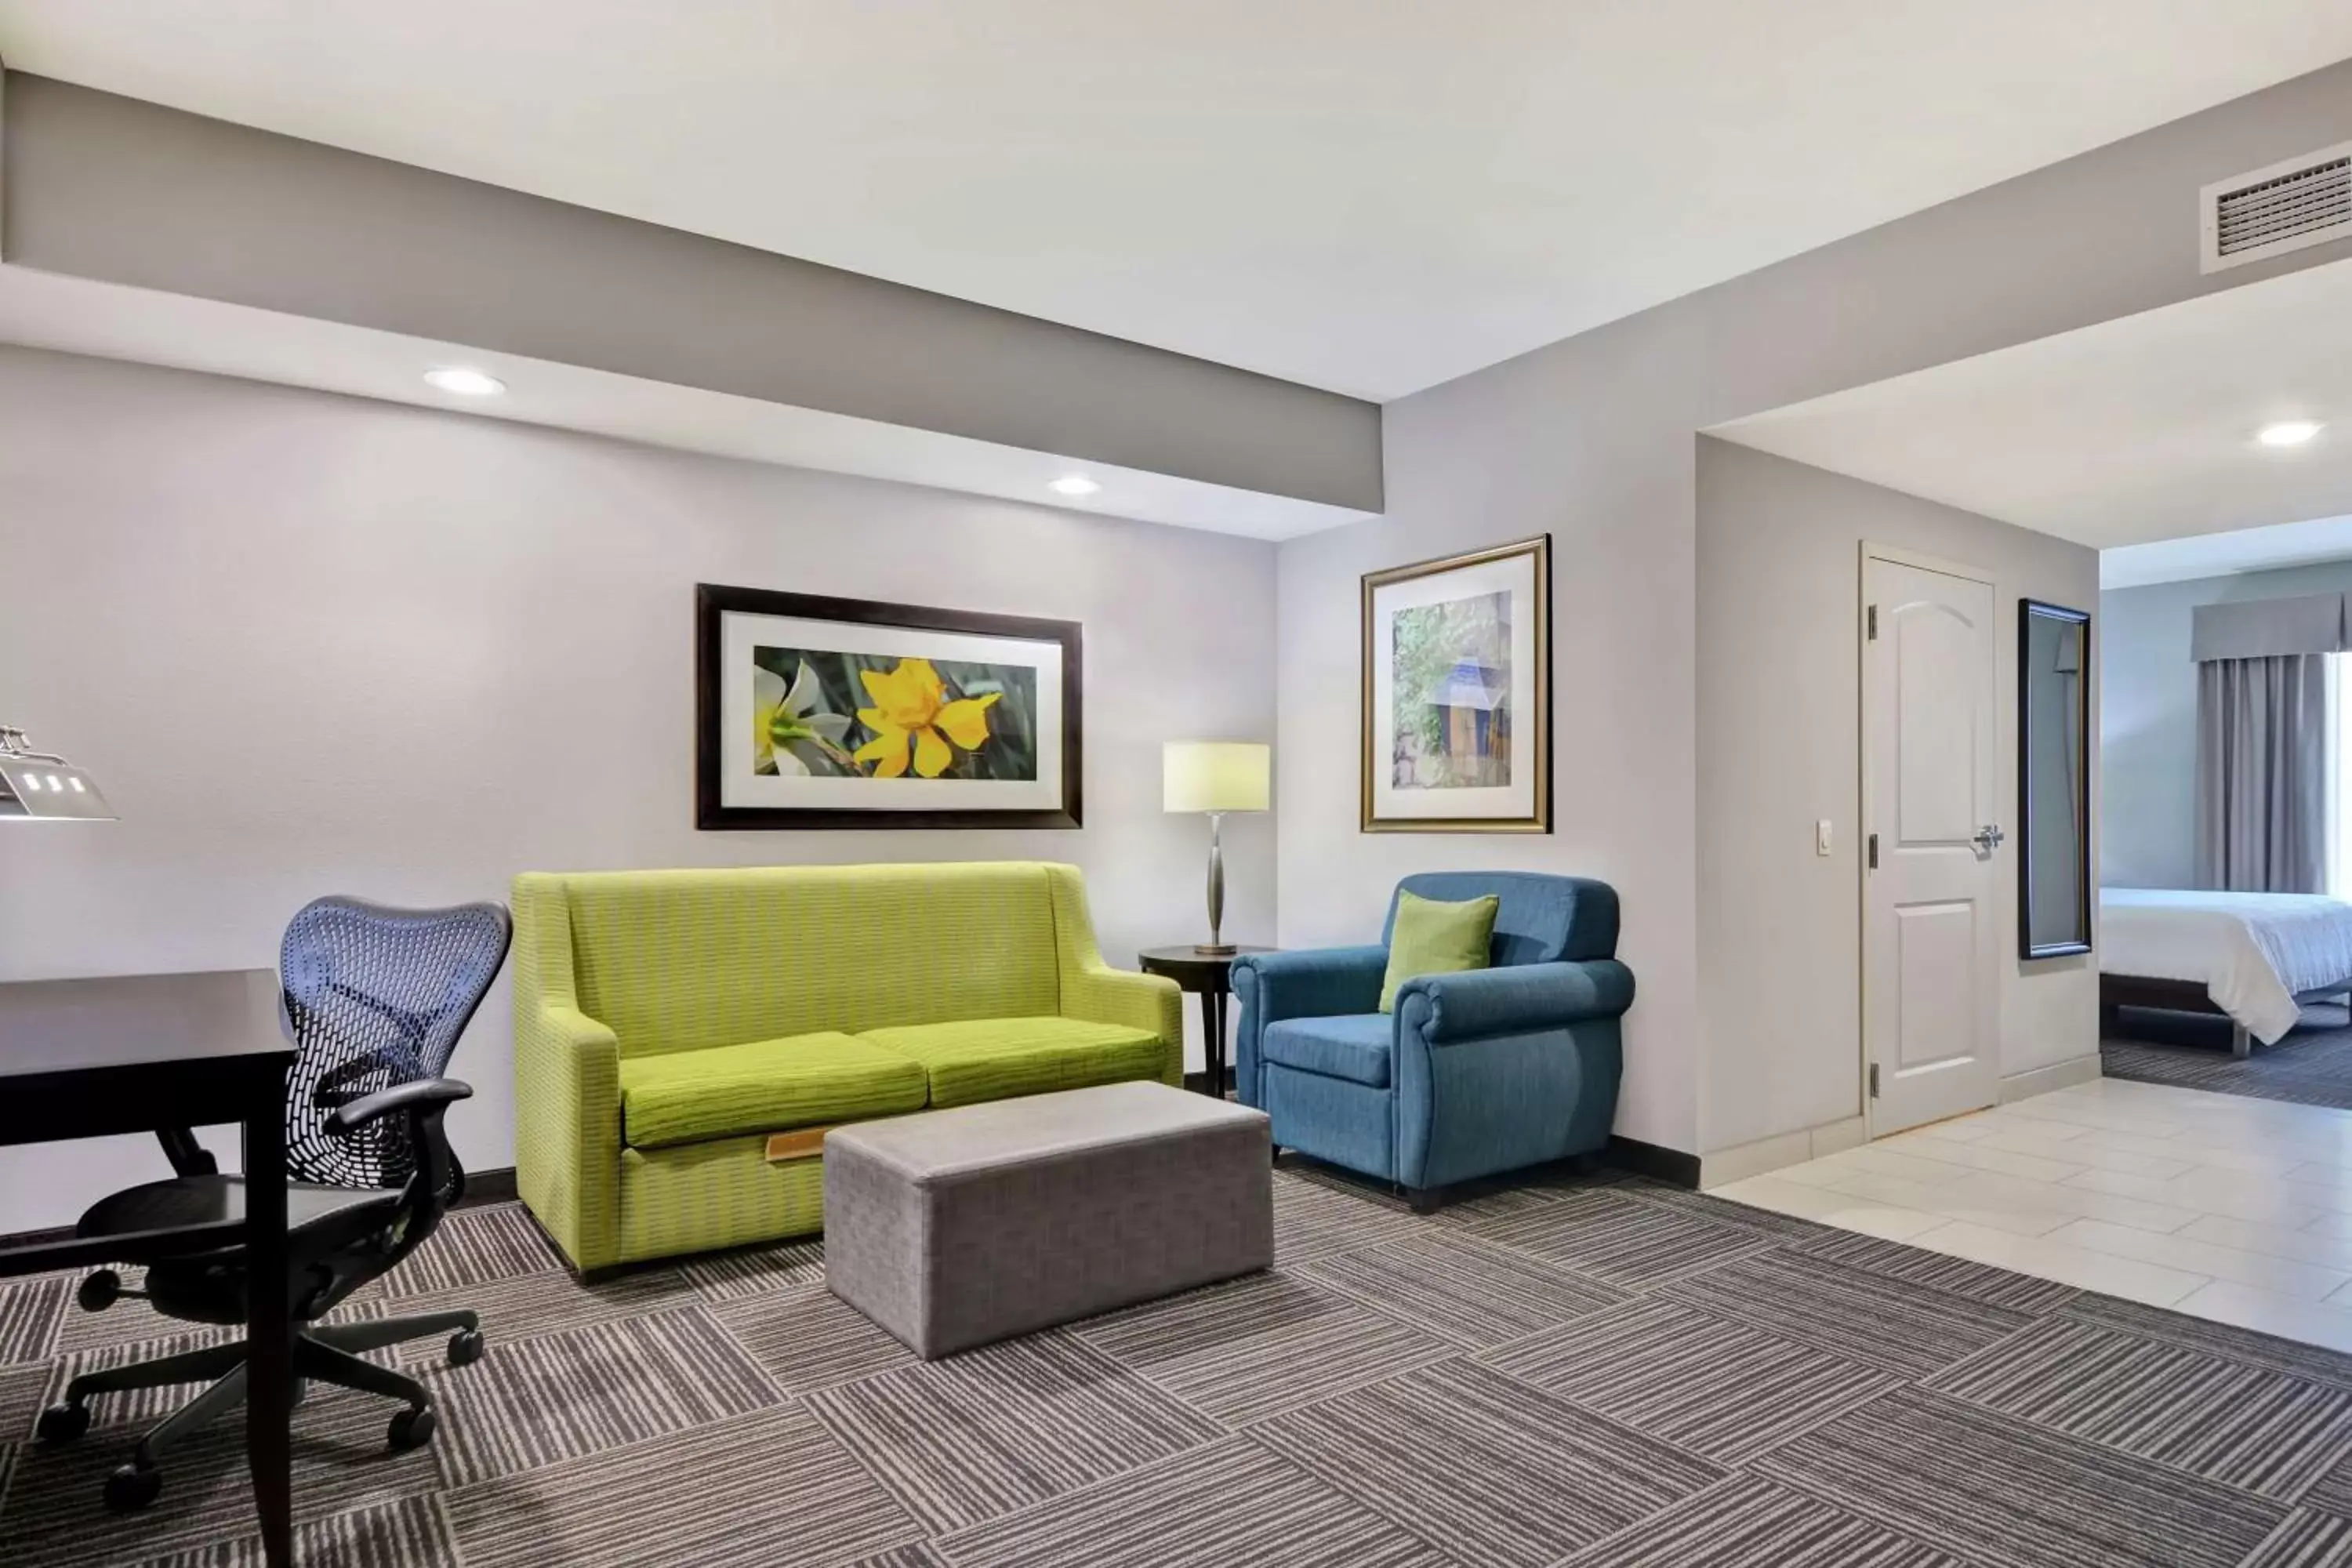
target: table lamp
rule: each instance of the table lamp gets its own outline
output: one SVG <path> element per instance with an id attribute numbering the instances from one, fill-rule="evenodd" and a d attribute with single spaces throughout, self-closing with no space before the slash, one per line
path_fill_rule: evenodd
<path id="1" fill-rule="evenodd" d="M 115 816 L 86 773 L 59 755 L 33 750 L 23 731 L 0 725 L 0 820 L 115 820 Z"/>
<path id="2" fill-rule="evenodd" d="M 1270 795 L 1270 747 L 1262 743 L 1214 742 L 1170 742 L 1163 744 L 1163 807 L 1169 813 L 1206 813 L 1212 824 L 1206 892 L 1211 940 L 1194 950 L 1207 955 L 1232 954 L 1236 948 L 1223 942 L 1223 868 L 1221 841 L 1222 818 L 1227 812 L 1254 812 L 1268 810 Z"/>

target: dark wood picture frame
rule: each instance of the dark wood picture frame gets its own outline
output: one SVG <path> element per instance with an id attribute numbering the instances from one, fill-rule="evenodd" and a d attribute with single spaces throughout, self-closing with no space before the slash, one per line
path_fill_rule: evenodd
<path id="1" fill-rule="evenodd" d="M 697 828 L 703 830 L 882 830 L 909 828 L 1076 828 L 1082 825 L 1082 626 L 1076 622 L 704 584 L 696 588 L 696 708 Z M 1057 809 L 988 809 L 877 810 L 724 805 L 721 786 L 721 626 L 729 613 L 774 616 L 1059 643 L 1062 667 L 1061 807 Z"/>
<path id="2" fill-rule="evenodd" d="M 2037 961 L 2093 952 L 2095 890 L 2092 871 L 2091 804 L 2089 792 L 2092 617 L 2090 613 L 2028 597 L 2018 601 L 2018 928 L 2020 958 Z M 2033 892 L 2037 876 L 2056 868 L 2036 867 L 2032 780 L 2033 743 L 2032 632 L 2035 620 L 2068 622 L 2081 626 L 2081 669 L 2074 697 L 2078 731 L 2082 737 L 2082 763 L 2074 782 L 2076 820 L 2080 824 L 2074 868 L 2080 936 L 2062 942 L 2036 943 L 2033 928 Z"/>

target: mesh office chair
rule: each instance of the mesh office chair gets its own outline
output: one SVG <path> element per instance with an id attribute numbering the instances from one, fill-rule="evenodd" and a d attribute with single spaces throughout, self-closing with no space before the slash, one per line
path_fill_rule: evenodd
<path id="1" fill-rule="evenodd" d="M 507 910 L 488 902 L 426 911 L 389 909 L 342 897 L 311 903 L 290 922 L 280 953 L 281 1023 L 298 1049 L 288 1093 L 289 1311 L 300 1328 L 293 1349 L 297 1398 L 312 1378 L 404 1401 L 389 1426 L 389 1445 L 401 1450 L 429 1442 L 436 1423 L 431 1394 L 420 1382 L 363 1358 L 363 1352 L 446 1331 L 449 1363 L 463 1366 L 483 1353 L 478 1315 L 470 1310 L 326 1325 L 316 1321 L 361 1286 L 384 1273 L 426 1239 L 462 1192 L 464 1177 L 441 1125 L 447 1106 L 472 1094 L 469 1086 L 442 1077 L 457 1041 L 503 963 L 511 938 Z M 244 1401 L 247 1372 L 243 1340 L 232 1343 L 82 1374 L 39 1419 L 38 1437 L 52 1444 L 76 1440 L 90 1426 L 90 1395 L 211 1380 L 211 1387 L 148 1432 L 104 1487 L 107 1505 L 121 1511 L 144 1507 L 161 1492 L 160 1449 Z M 108 1196 L 82 1215 L 77 1234 L 94 1238 L 242 1215 L 242 1178 L 223 1175 L 186 1129 L 162 1135 L 177 1176 Z M 247 1320 L 246 1251 L 237 1246 L 152 1263 L 142 1292 L 128 1291 L 111 1269 L 91 1275 L 78 1295 L 84 1310 L 102 1310 L 123 1295 L 142 1294 L 162 1314 L 187 1321 L 239 1326 Z"/>

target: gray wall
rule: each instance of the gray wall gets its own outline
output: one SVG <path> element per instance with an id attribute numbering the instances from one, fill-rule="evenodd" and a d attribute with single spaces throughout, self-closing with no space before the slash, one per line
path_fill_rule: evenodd
<path id="1" fill-rule="evenodd" d="M 2190 889 L 2195 882 L 2195 783 L 2197 678 L 2190 658 L 2191 613 L 2198 605 L 2352 590 L 2352 560 L 2116 590 L 2101 594 L 2094 636 L 2106 695 L 2100 732 L 2107 762 L 2102 793 L 2101 880 L 2105 886 Z"/>
<path id="2" fill-rule="evenodd" d="M 12 264 L 498 351 L 1354 509 L 1381 506 L 1381 410 L 1368 402 L 726 242 L 29 75 L 8 75 L 0 176 L 0 255 Z"/>
<path id="3" fill-rule="evenodd" d="M 517 869 L 1045 857 L 1085 868 L 1099 932 L 1114 962 L 1200 931 L 1206 825 L 1160 811 L 1159 745 L 1167 738 L 1270 737 L 1274 550 L 1258 542 L 680 454 L 511 424 L 105 362 L 0 349 L 0 715 L 89 767 L 121 815 L 117 824 L 0 830 L 0 979 L 272 964 L 283 921 L 311 896 L 342 890 L 404 904 L 500 897 Z M 693 830 L 692 585 L 700 580 L 1078 619 L 1086 626 L 1086 827 L 1081 831 L 704 834 Z M 64 1223 L 112 1186 L 168 1173 L 150 1139 L 0 1151 L 0 1233 Z M 479 1090 L 451 1120 L 461 1155 L 475 1169 L 511 1164 L 509 1001 L 502 983 L 463 1044 L 454 1069 Z M 1229 933 L 1261 942 L 1274 932 L 1274 822 L 1262 815 L 1229 822 Z"/>
<path id="4" fill-rule="evenodd" d="M 2022 596 L 2087 607 L 2097 593 L 2097 552 L 2085 547 L 1719 440 L 1701 438 L 1698 454 L 1698 899 L 1704 1148 L 1715 1151 L 1861 1114 L 1860 548 L 1865 541 L 1974 568 L 1994 581 L 1997 818 L 2017 832 L 2017 600 Z M 2018 961 L 2015 838 L 2003 857 L 1994 918 L 2001 951 L 2000 1068 L 2012 1075 L 2096 1054 L 2097 973 L 2086 958 Z M 1816 854 L 1813 828 L 1824 817 L 1836 824 L 1831 857 Z"/>
<path id="5" fill-rule="evenodd" d="M 1735 931 L 1702 951 L 1697 899 L 1699 634 L 1695 433 L 1741 416 L 2347 256 L 2341 242 L 2206 279 L 2197 271 L 2196 194 L 2201 184 L 2352 136 L 2352 63 L 2330 68 L 1929 210 L 1387 405 L 1387 516 L 1283 545 L 1279 569 L 1284 942 L 1357 939 L 1375 931 L 1387 889 L 1402 873 L 1432 867 L 1486 865 L 1595 874 L 1617 883 L 1625 903 L 1622 955 L 1638 974 L 1620 1132 L 1683 1151 L 1701 1150 L 1700 1106 L 1727 1100 L 1700 1080 L 1731 1048 L 1705 1039 L 1698 978 L 1706 966 L 1746 962 L 1721 946 L 1754 939 Z M 1542 531 L 1554 535 L 1557 831 L 1547 838 L 1360 835 L 1356 826 L 1358 574 Z M 1705 658 L 1745 658 L 1753 651 L 1710 643 Z"/>

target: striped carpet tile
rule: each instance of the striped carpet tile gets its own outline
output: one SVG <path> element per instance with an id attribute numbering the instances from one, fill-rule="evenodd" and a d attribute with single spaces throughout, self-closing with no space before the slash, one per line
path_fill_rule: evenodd
<path id="1" fill-rule="evenodd" d="M 1774 1236 L 1706 1215 L 1673 1211 L 1612 1191 L 1596 1190 L 1520 1216 L 1477 1227 L 1482 1237 L 1574 1268 L 1577 1272 L 1619 1286 L 1643 1289 L 1776 1244 Z"/>
<path id="2" fill-rule="evenodd" d="M 1470 1563 L 1499 1568 L 1539 1568 L 1718 1480 L 1724 1472 L 1670 1446 L 1467 1361 L 1451 1361 L 1270 1419 L 1251 1433 L 1263 1447 L 1372 1510 Z"/>
<path id="3" fill-rule="evenodd" d="M 2060 1314 L 2069 1320 L 2113 1328 L 2137 1336 L 2352 1391 L 2352 1358 L 2327 1349 L 2280 1339 L 2267 1334 L 2116 1299 L 2084 1293 Z"/>
<path id="4" fill-rule="evenodd" d="M 859 1561 L 852 1568 L 951 1568 L 928 1544 L 919 1542 L 893 1549 Z"/>
<path id="5" fill-rule="evenodd" d="M 2352 1521 L 2321 1512 L 2299 1511 L 2290 1516 L 2244 1564 L 2242 1568 L 2342 1568 L 2352 1563 Z"/>
<path id="6" fill-rule="evenodd" d="M 699 1307 L 506 1342 L 471 1367 L 431 1371 L 427 1376 L 443 1405 L 438 1436 L 433 1446 L 447 1485 L 456 1486 L 628 1444 L 776 1404 L 782 1396 L 760 1365 Z"/>
<path id="7" fill-rule="evenodd" d="M 36 1363 L 12 1367 L 0 1367 L 0 1445 L 30 1437 L 39 1410 L 46 1405 L 51 1370 L 47 1363 Z"/>
<path id="8" fill-rule="evenodd" d="M 227 1328 L 176 1326 L 179 1331 L 166 1338 L 110 1343 L 64 1357 L 52 1363 L 52 1376 L 41 1402 L 45 1405 L 61 1401 L 70 1379 L 81 1374 L 231 1342 L 237 1336 Z M 205 1383 L 192 1382 L 164 1387 L 99 1394 L 89 1401 L 93 1430 L 151 1425 L 189 1401 L 205 1386 Z"/>
<path id="9" fill-rule="evenodd" d="M 1988 1305 L 1908 1281 L 1800 1254 L 1777 1253 L 1738 1261 L 1668 1286 L 1662 1294 L 1688 1307 L 1881 1370 L 1908 1376 L 1925 1376 L 2034 1321 L 2023 1313 Z"/>
<path id="10" fill-rule="evenodd" d="M 2286 1508 L 2080 1439 L 2005 1419 L 1992 1412 L 1922 1391 L 1905 1388 L 1817 1428 L 1753 1462 L 1753 1472 L 1947 1551 L 1980 1568 L 2236 1568 L 2286 1515 Z"/>
<path id="11" fill-rule="evenodd" d="M 1421 1237 L 1380 1247 L 1318 1259 L 1298 1269 L 1301 1275 L 1383 1313 L 1469 1347 L 1496 1345 L 1629 1300 L 1623 1292 L 1472 1237 Z"/>
<path id="12" fill-rule="evenodd" d="M 1273 1455 L 1244 1442 L 1229 1439 L 940 1540 L 939 1552 L 957 1568 L 1460 1568 L 1454 1560 Z"/>
<path id="13" fill-rule="evenodd" d="M 2086 1438 L 2263 1496 L 2291 1501 L 2352 1448 L 2352 1393 L 2086 1324 L 2061 1321 L 2043 1323 L 1950 1368 L 1927 1384 L 1938 1392 L 2058 1431 Z"/>
<path id="14" fill-rule="evenodd" d="M 412 1253 L 382 1280 L 385 1296 L 397 1298 L 440 1292 L 529 1273 L 565 1268 L 563 1259 L 519 1203 L 505 1203 L 462 1210 L 448 1215 L 427 1243 Z"/>
<path id="15" fill-rule="evenodd" d="M 21 1446 L 0 1519 L 0 1562 L 11 1568 L 79 1568 L 129 1563 L 257 1535 L 243 1422 L 230 1418 L 200 1429 L 167 1453 L 165 1488 L 155 1504 L 135 1515 L 116 1515 L 101 1506 L 100 1490 L 105 1476 L 129 1456 L 130 1433 L 93 1434 L 68 1447 Z M 440 1482 L 432 1451 L 389 1452 L 384 1437 L 394 1405 L 383 1399 L 341 1389 L 319 1389 L 295 1413 L 292 1487 L 297 1525 L 432 1493 Z"/>
<path id="16" fill-rule="evenodd" d="M 1786 1242 L 1816 1240 L 1824 1235 L 1838 1235 L 1815 1222 L 1644 1179 L 1625 1184 L 1618 1189 L 1625 1195 L 1653 1205 L 1774 1236 Z"/>
<path id="17" fill-rule="evenodd" d="M 524 1338 L 649 1315 L 692 1305 L 699 1299 L 674 1271 L 658 1270 L 626 1275 L 593 1289 L 584 1288 L 567 1271 L 535 1272 L 423 1294 L 378 1299 L 362 1309 L 367 1318 L 386 1319 L 469 1308 L 479 1315 L 482 1332 L 492 1344 L 501 1346 Z M 391 1353 L 400 1364 L 428 1364 L 446 1360 L 446 1336 L 430 1335 L 394 1347 Z"/>
<path id="18" fill-rule="evenodd" d="M 1065 1333 L 1009 1341 L 939 1362 L 919 1363 L 808 1395 L 809 1407 L 919 1520 L 934 1531 L 950 1531 L 1221 1436 L 1214 1424 Z"/>
<path id="19" fill-rule="evenodd" d="M 1351 1303 L 1331 1311 L 1270 1331 L 1243 1330 L 1236 1321 L 1225 1341 L 1171 1357 L 1156 1356 L 1136 1364 L 1157 1386 L 1227 1426 L 1236 1427 L 1459 1353 L 1453 1343 Z"/>
<path id="20" fill-rule="evenodd" d="M 1892 1375 L 1667 1301 L 1654 1300 L 1529 1338 L 1480 1359 L 1499 1371 L 1721 1463 L 1738 1463 L 1898 1385 Z"/>
<path id="21" fill-rule="evenodd" d="M 767 1292 L 725 1301 L 709 1310 L 740 1343 L 761 1362 L 782 1389 L 795 1395 L 915 1363 L 918 1357 L 887 1331 L 821 1286 Z"/>
<path id="22" fill-rule="evenodd" d="M 1790 1250 L 1964 1297 L 1990 1305 L 2036 1315 L 2059 1310 L 2082 1294 L 2072 1287 L 1860 1234 L 1823 1229 L 1810 1240 L 1792 1244 Z"/>
<path id="23" fill-rule="evenodd" d="M 1425 1225 L 1395 1199 L 1328 1178 L 1285 1171 L 1276 1173 L 1273 1186 L 1276 1258 L 1279 1263 L 1294 1264 L 1328 1254 L 1352 1250 L 1414 1235 Z"/>
<path id="24" fill-rule="evenodd" d="M 2321 1475 L 2299 1500 L 2306 1506 L 2352 1519 L 2352 1456 L 2347 1456 Z"/>
<path id="25" fill-rule="evenodd" d="M 53 1353 L 60 1325 L 68 1310 L 75 1285 L 67 1276 L 38 1276 L 0 1282 L 0 1364 L 16 1364 L 41 1360 Z"/>
<path id="26" fill-rule="evenodd" d="M 1735 1476 L 1611 1537 L 1567 1561 L 1559 1568 L 1969 1568 L 1957 1558 L 1812 1499 L 1749 1476 Z"/>
<path id="27" fill-rule="evenodd" d="M 678 1271 L 693 1288 L 712 1302 L 730 1300 L 761 1292 L 820 1283 L 824 1277 L 822 1240 L 812 1239 L 687 1259 L 678 1265 Z"/>
<path id="28" fill-rule="evenodd" d="M 1342 1297 L 1309 1286 L 1297 1272 L 1278 1271 L 1217 1283 L 1160 1300 L 1122 1309 L 1082 1322 L 1074 1331 L 1094 1347 L 1125 1364 L 1146 1369 L 1199 1352 L 1221 1350 L 1247 1336 L 1281 1331 L 1349 1308 Z"/>
<path id="29" fill-rule="evenodd" d="M 419 1497 L 380 1507 L 356 1510 L 302 1524 L 294 1532 L 295 1559 L 306 1568 L 448 1568 L 458 1561 L 440 1508 L 434 1498 Z M 258 1533 L 146 1559 L 137 1568 L 265 1568 L 266 1559 Z"/>
<path id="30" fill-rule="evenodd" d="M 803 1407 L 793 1404 L 455 1489 L 443 1500 L 466 1568 L 771 1568 L 846 1564 L 919 1540 L 925 1531 Z"/>

